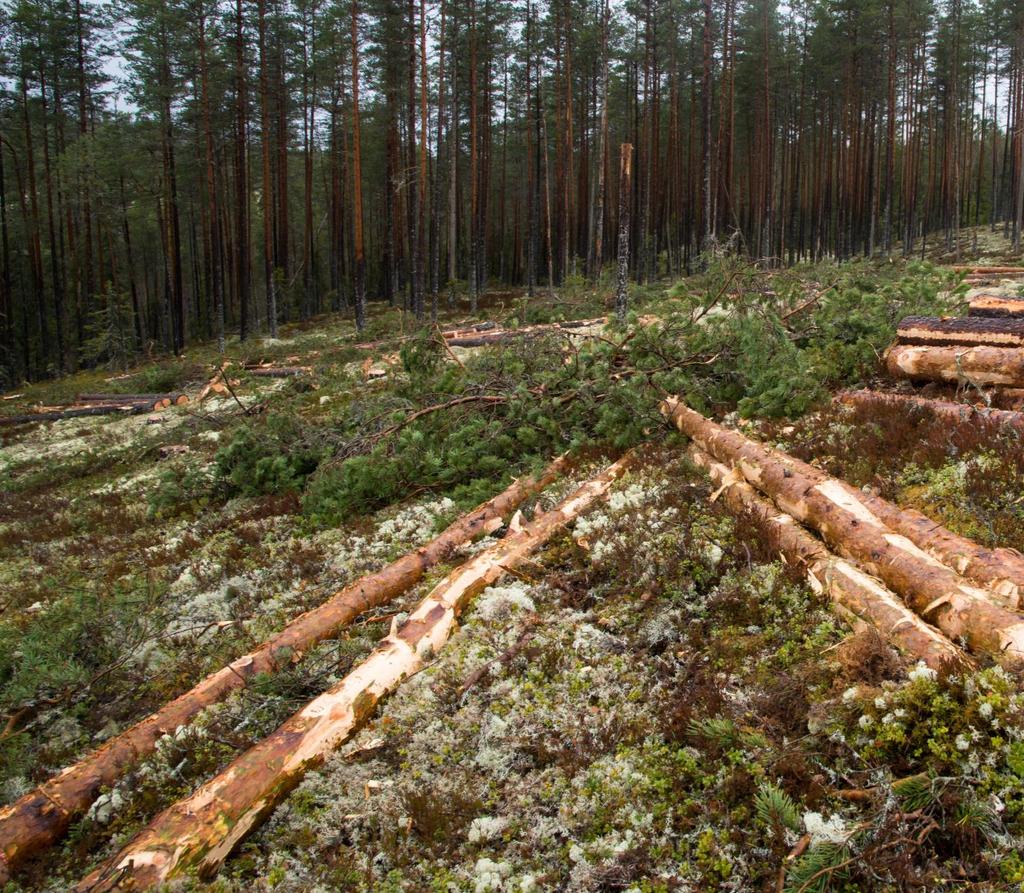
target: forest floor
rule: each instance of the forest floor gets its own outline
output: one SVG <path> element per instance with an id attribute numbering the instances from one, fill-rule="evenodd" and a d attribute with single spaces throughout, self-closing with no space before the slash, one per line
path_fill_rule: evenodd
<path id="1" fill-rule="evenodd" d="M 823 265 L 770 274 L 727 262 L 677 285 L 637 290 L 632 321 L 592 339 L 555 334 L 451 353 L 427 333 L 401 340 L 398 311 L 375 312 L 369 333 L 333 317 L 287 328 L 279 341 L 228 346 L 234 359 L 310 365 L 312 375 L 270 381 L 238 372 L 235 392 L 150 415 L 75 419 L 0 430 L 0 710 L 0 805 L 17 797 L 260 641 L 350 581 L 415 547 L 513 477 L 572 447 L 589 458 L 525 510 L 549 505 L 624 446 L 654 440 L 641 465 L 616 484 L 610 497 L 470 606 L 449 646 L 393 696 L 334 758 L 304 781 L 226 863 L 217 882 L 189 886 L 227 891 L 557 891 L 1024 889 L 1024 704 L 1015 681 L 994 665 L 955 675 L 912 666 L 871 633 L 855 633 L 769 549 L 756 525 L 730 517 L 657 414 L 660 397 L 680 392 L 691 404 L 983 543 L 1024 550 L 1024 449 L 1018 439 L 894 410 L 867 414 L 829 404 L 834 389 L 875 380 L 878 356 L 905 313 L 953 311 L 964 297 L 954 278 L 926 263 Z M 426 591 L 484 540 L 457 553 L 399 600 L 366 616 L 283 672 L 262 677 L 181 729 L 99 800 L 62 843 L 19 874 L 10 890 L 65 890 L 145 824 L 347 672 Z M 25 388 L 16 402 L 52 404 L 89 390 L 199 390 L 219 360 L 207 346 L 115 376 L 102 370 Z M 578 288 L 550 296 L 495 295 L 483 314 L 512 325 L 603 314 L 604 292 Z M 409 413 L 469 394 L 502 399 L 432 412 L 407 424 Z"/>

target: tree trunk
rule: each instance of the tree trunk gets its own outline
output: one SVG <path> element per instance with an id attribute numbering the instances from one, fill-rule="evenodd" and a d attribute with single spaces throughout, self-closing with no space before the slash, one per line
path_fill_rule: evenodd
<path id="1" fill-rule="evenodd" d="M 224 297 L 220 287 L 221 279 L 219 273 L 221 266 L 220 235 L 213 133 L 212 129 L 209 103 L 205 0 L 200 0 L 198 19 L 200 86 L 205 156 L 205 171 L 207 198 L 206 225 L 210 241 L 210 262 L 208 286 L 212 293 L 216 323 L 216 330 L 219 354 L 223 354 L 225 350 L 225 318 Z"/>
<path id="2" fill-rule="evenodd" d="M 501 579 L 509 568 L 520 562 L 607 493 L 613 482 L 633 464 L 632 452 L 583 485 L 559 505 L 464 563 L 433 589 L 405 621 L 342 680 L 302 709 L 267 738 L 253 747 L 188 798 L 167 809 L 104 866 L 79 884 L 76 890 L 144 889 L 194 869 L 206 877 L 213 875 L 230 852 L 298 784 L 307 772 L 316 768 L 369 718 L 377 704 L 429 661 L 443 647 L 454 630 L 458 616 L 478 593 Z"/>
<path id="3" fill-rule="evenodd" d="M 632 196 L 631 182 L 633 145 L 628 143 L 623 143 L 620 148 L 618 244 L 618 268 L 615 307 L 617 316 L 620 322 L 625 322 L 628 305 L 628 284 L 630 245 L 630 211 Z"/>
<path id="4" fill-rule="evenodd" d="M 536 478 L 524 478 L 458 520 L 429 543 L 409 553 L 379 571 L 360 578 L 311 611 L 300 616 L 258 648 L 204 679 L 190 690 L 108 742 L 97 751 L 7 807 L 0 808 L 0 883 L 5 881 L 13 869 L 60 838 L 74 820 L 88 809 L 103 787 L 109 787 L 134 764 L 153 751 L 158 738 L 194 718 L 200 710 L 225 698 L 231 691 L 245 686 L 258 674 L 278 671 L 364 612 L 384 604 L 416 584 L 431 567 L 448 557 L 455 548 L 492 529 L 495 522 L 508 516 L 522 501 L 544 489 L 570 466 L 566 459 L 558 458 Z"/>
<path id="5" fill-rule="evenodd" d="M 274 188 L 271 171 L 271 147 L 266 35 L 266 0 L 258 0 L 258 36 L 261 148 L 262 188 L 261 202 L 263 229 L 264 279 L 268 329 L 271 338 L 276 339 L 278 334 L 277 320 L 278 314 L 276 285 L 274 281 L 274 246 L 273 203 Z"/>
<path id="6" fill-rule="evenodd" d="M 235 9 L 236 32 L 235 37 L 235 84 L 236 90 L 235 131 L 235 288 L 239 301 L 240 327 L 240 340 L 244 342 L 248 337 L 250 325 L 249 289 L 250 277 L 248 201 L 247 128 L 247 78 L 244 49 L 243 7 L 242 0 L 236 0 Z"/>
<path id="7" fill-rule="evenodd" d="M 352 208 L 353 220 L 354 280 L 353 285 L 355 322 L 357 331 L 363 331 L 366 323 L 366 298 L 363 211 L 362 182 L 362 158 L 360 120 L 360 90 L 358 16 L 358 0 L 352 0 L 351 10 L 352 87 L 353 195 Z"/>
<path id="8" fill-rule="evenodd" d="M 750 484 L 772 498 L 782 510 L 817 530 L 828 544 L 878 577 L 904 598 L 910 607 L 955 641 L 964 641 L 972 651 L 990 654 L 1012 669 L 1024 668 L 1024 617 L 995 603 L 988 592 L 972 585 L 954 571 L 936 561 L 911 542 L 888 528 L 850 488 L 831 478 L 818 481 L 804 473 L 785 454 L 775 454 L 735 432 L 727 430 L 686 407 L 675 398 L 668 398 L 660 406 L 664 415 L 718 461 L 737 467 Z"/>

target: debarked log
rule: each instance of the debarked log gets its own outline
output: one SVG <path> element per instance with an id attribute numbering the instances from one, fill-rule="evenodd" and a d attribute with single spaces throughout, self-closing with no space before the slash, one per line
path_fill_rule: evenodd
<path id="1" fill-rule="evenodd" d="M 476 334 L 446 336 L 445 340 L 449 347 L 478 347 L 499 343 L 517 338 L 530 338 L 551 333 L 564 332 L 568 334 L 575 333 L 575 330 L 592 326 L 603 325 L 607 322 L 605 317 L 547 324 L 539 324 L 512 329 L 499 329 Z"/>
<path id="2" fill-rule="evenodd" d="M 248 750 L 191 796 L 169 807 L 103 866 L 76 886 L 76 891 L 146 890 L 171 878 L 193 871 L 209 878 L 240 841 L 293 789 L 307 772 L 317 767 L 364 723 L 381 700 L 429 662 L 453 634 L 459 614 L 479 592 L 495 582 L 606 493 L 635 460 L 631 452 L 588 481 L 557 506 L 458 567 L 420 602 L 409 618 L 381 642 L 368 657 L 339 682 L 294 715 L 268 737 Z"/>
<path id="3" fill-rule="evenodd" d="M 691 445 L 689 453 L 695 463 L 706 471 L 719 489 L 713 498 L 720 496 L 728 508 L 736 515 L 749 514 L 769 538 L 787 563 L 802 569 L 812 590 L 826 595 L 837 605 L 841 614 L 849 613 L 874 627 L 888 641 L 909 657 L 936 669 L 942 666 L 967 666 L 971 662 L 962 650 L 908 608 L 891 590 L 850 562 L 835 555 L 819 540 L 787 514 L 783 513 L 751 487 L 744 478 Z"/>
<path id="4" fill-rule="evenodd" d="M 1024 386 L 1024 348 L 996 347 L 915 346 L 897 344 L 889 349 L 885 358 L 886 369 L 895 378 L 916 381 L 940 381 L 970 384 L 978 386 L 997 385 L 1015 387 Z"/>
<path id="5" fill-rule="evenodd" d="M 62 837 L 72 821 L 89 809 L 103 787 L 111 785 L 140 760 L 154 751 L 158 739 L 192 720 L 203 709 L 227 697 L 230 692 L 245 686 L 258 674 L 274 672 L 301 658 L 311 647 L 333 635 L 360 614 L 386 603 L 419 582 L 427 570 L 446 559 L 456 548 L 499 526 L 524 500 L 542 491 L 570 466 L 568 460 L 561 456 L 535 477 L 521 478 L 495 497 L 455 521 L 432 541 L 410 552 L 375 573 L 368 574 L 343 589 L 317 607 L 301 615 L 259 647 L 199 682 L 196 686 L 108 742 L 94 752 L 8 806 L 0 808 L 0 884 L 4 883 L 14 869 Z"/>
<path id="6" fill-rule="evenodd" d="M 981 265 L 958 264 L 950 266 L 952 270 L 969 274 L 1011 274 L 1024 275 L 1024 267 L 1017 266 Z"/>
<path id="7" fill-rule="evenodd" d="M 903 536 L 889 529 L 848 486 L 833 478 L 813 479 L 793 464 L 782 461 L 762 446 L 701 416 L 673 397 L 662 402 L 661 411 L 675 426 L 719 462 L 738 469 L 751 485 L 773 499 L 780 509 L 816 530 L 830 547 L 881 580 L 904 599 L 908 606 L 955 642 L 966 644 L 971 651 L 993 654 L 1001 663 L 1015 670 L 1024 669 L 1024 617 L 995 602 L 986 591 L 974 585 Z"/>

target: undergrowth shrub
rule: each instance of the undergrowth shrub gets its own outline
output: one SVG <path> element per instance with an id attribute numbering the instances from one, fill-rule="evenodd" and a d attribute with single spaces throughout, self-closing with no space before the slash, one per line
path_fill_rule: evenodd
<path id="1" fill-rule="evenodd" d="M 214 462 L 216 482 L 231 495 L 253 496 L 274 495 L 301 490 L 306 479 L 318 466 L 323 455 L 323 448 L 312 442 L 311 432 L 300 430 L 297 420 L 283 415 L 271 415 L 257 427 L 244 426 L 238 429 L 230 442 L 217 451 Z"/>
<path id="2" fill-rule="evenodd" d="M 423 490 L 445 491 L 464 486 L 476 497 L 516 472 L 565 451 L 596 445 L 624 450 L 664 428 L 657 406 L 666 394 L 680 394 L 697 409 L 736 405 L 743 415 L 794 416 L 820 403 L 833 386 L 868 376 L 902 316 L 950 306 L 940 293 L 954 283 L 928 264 L 881 276 L 871 267 L 827 268 L 832 280 L 814 286 L 823 292 L 818 304 L 792 316 L 787 311 L 807 300 L 807 271 L 763 273 L 727 258 L 702 278 L 700 291 L 676 291 L 658 309 L 658 321 L 631 319 L 600 339 L 580 339 L 563 332 L 508 342 L 479 352 L 461 364 L 448 363 L 436 333 L 425 332 L 405 342 L 400 353 L 404 375 L 393 378 L 387 391 L 358 396 L 332 420 L 332 458 L 323 453 L 314 473 L 309 455 L 290 443 L 277 446 L 249 441 L 218 457 L 219 477 L 238 491 L 274 492 L 303 486 L 304 513 L 321 523 L 334 523 Z M 414 411 L 476 394 L 498 400 L 464 403 L 411 418 Z"/>

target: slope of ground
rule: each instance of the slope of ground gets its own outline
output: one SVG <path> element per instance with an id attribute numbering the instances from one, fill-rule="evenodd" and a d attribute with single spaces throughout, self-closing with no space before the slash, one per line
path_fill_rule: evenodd
<path id="1" fill-rule="evenodd" d="M 448 650 L 395 696 L 336 759 L 306 781 L 224 867 L 219 889 L 597 890 L 902 888 L 1001 889 L 1024 878 L 1019 858 L 1024 752 L 1016 687 L 996 668 L 950 679 L 902 664 L 876 637 L 855 635 L 768 550 L 759 529 L 707 502 L 711 487 L 681 457 L 678 441 L 662 427 L 656 404 L 666 392 L 752 416 L 783 416 L 822 406 L 830 388 L 869 379 L 898 319 L 909 312 L 947 312 L 959 300 L 952 279 L 929 267 L 824 267 L 773 274 L 724 265 L 638 306 L 659 318 L 585 340 L 557 334 L 474 350 L 454 359 L 430 336 L 401 341 L 384 326 L 366 336 L 391 342 L 361 350 L 350 330 L 311 328 L 236 357 L 310 364 L 313 375 L 278 382 L 238 375 L 237 393 L 147 416 L 71 420 L 4 432 L 0 542 L 0 702 L 8 719 L 0 740 L 3 798 L 7 802 L 265 637 L 342 585 L 419 543 L 513 475 L 568 448 L 619 448 L 652 437 L 667 445 L 512 581 L 483 593 Z M 279 673 L 211 708 L 101 798 L 63 844 L 18 878 L 19 888 L 64 890 L 148 820 L 345 673 L 424 592 L 422 586 Z M 913 426 L 889 448 L 885 421 L 869 446 L 866 421 L 825 409 L 794 424 L 774 421 L 763 430 L 773 438 L 831 462 L 852 480 L 921 506 L 987 543 L 1021 547 L 1017 453 L 989 433 L 954 444 Z M 125 391 L 199 385 L 211 375 L 214 356 L 199 354 L 135 372 Z M 26 392 L 44 404 L 96 386 L 96 373 Z M 367 379 L 363 367 L 391 356 L 383 379 Z M 515 310 L 518 321 L 552 318 L 528 305 Z M 597 307 L 576 303 L 560 315 L 591 316 Z M 435 409 L 468 394 L 494 399 Z"/>

